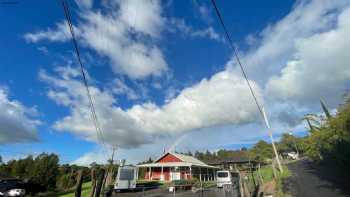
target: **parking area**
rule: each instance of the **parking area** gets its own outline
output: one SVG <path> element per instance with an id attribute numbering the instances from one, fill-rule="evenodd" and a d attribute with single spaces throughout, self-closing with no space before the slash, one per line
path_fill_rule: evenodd
<path id="1" fill-rule="evenodd" d="M 176 197 L 228 197 L 238 197 L 239 193 L 238 188 L 234 188 L 230 186 L 222 188 L 213 188 L 191 191 L 193 190 L 182 191 L 178 191 L 174 193 L 171 193 L 164 189 L 156 189 L 145 191 L 127 192 L 119 193 L 115 193 L 114 192 L 113 197 Z"/>

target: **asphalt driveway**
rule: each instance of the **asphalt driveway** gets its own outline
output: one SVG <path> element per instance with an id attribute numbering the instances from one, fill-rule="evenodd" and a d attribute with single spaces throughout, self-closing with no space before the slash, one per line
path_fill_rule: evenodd
<path id="1" fill-rule="evenodd" d="M 324 165 L 316 164 L 306 159 L 304 159 L 297 162 L 288 165 L 289 170 L 292 172 L 292 176 L 285 181 L 284 185 L 285 189 L 290 191 L 293 196 L 302 197 L 343 197 L 350 196 L 350 182 L 349 173 L 345 173 L 340 171 L 336 168 L 328 165 Z"/>

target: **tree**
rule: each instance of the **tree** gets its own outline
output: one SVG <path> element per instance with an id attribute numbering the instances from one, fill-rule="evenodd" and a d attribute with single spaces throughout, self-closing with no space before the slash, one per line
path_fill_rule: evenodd
<path id="1" fill-rule="evenodd" d="M 56 185 L 56 181 L 58 174 L 58 169 L 59 165 L 58 164 L 59 160 L 57 155 L 53 154 L 49 154 L 43 153 L 41 154 L 35 158 L 33 168 L 31 172 L 31 177 L 34 182 L 43 186 L 48 190 L 52 190 L 55 189 Z"/>
<path id="2" fill-rule="evenodd" d="M 312 160 L 319 161 L 332 162 L 336 164 L 345 168 L 349 168 L 350 162 L 350 100 L 348 97 L 344 103 L 339 107 L 335 116 L 331 117 L 325 105 L 321 101 L 321 105 L 327 117 L 327 120 L 321 119 L 318 129 L 310 133 L 310 134 L 306 139 L 306 153 Z"/>
<path id="3" fill-rule="evenodd" d="M 273 158 L 273 152 L 271 144 L 270 144 L 263 140 L 260 140 L 249 150 L 251 158 L 258 161 L 265 162 L 265 161 Z"/>
<path id="4" fill-rule="evenodd" d="M 297 143 L 298 143 L 298 138 L 288 133 L 284 133 L 281 138 L 280 142 L 278 143 L 278 147 L 281 152 L 291 152 L 289 151 L 299 152 Z"/>

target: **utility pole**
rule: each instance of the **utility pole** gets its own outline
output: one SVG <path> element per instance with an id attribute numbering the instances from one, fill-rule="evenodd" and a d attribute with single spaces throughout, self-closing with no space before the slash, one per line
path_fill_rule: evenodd
<path id="1" fill-rule="evenodd" d="M 283 172 L 283 170 L 279 157 L 276 146 L 275 145 L 272 133 L 269 122 L 266 115 L 264 108 L 262 108 L 263 116 L 266 127 L 269 129 L 269 134 L 273 149 L 275 155 L 279 170 L 281 171 L 279 172 Z"/>
<path id="2" fill-rule="evenodd" d="M 269 134 L 273 149 L 275 155 L 279 170 L 281 171 L 279 172 L 283 172 L 283 170 L 279 157 L 276 146 L 275 145 L 274 140 L 272 134 L 271 130 L 270 132 L 269 130 Z"/>
<path id="3" fill-rule="evenodd" d="M 111 161 L 111 165 L 113 165 L 114 161 L 114 155 L 117 148 L 117 147 L 115 144 L 112 148 L 112 152 Z"/>
<path id="4" fill-rule="evenodd" d="M 112 183 L 113 177 L 113 173 L 114 175 L 113 171 L 114 157 L 116 149 L 116 145 L 115 144 L 112 148 L 112 153 L 110 162 L 106 172 L 107 172 L 106 176 L 105 180 L 106 179 L 103 184 L 103 188 L 106 187 L 107 187 Z"/>

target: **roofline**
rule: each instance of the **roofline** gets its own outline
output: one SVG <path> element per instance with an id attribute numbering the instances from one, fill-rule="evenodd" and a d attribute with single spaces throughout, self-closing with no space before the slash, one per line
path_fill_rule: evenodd
<path id="1" fill-rule="evenodd" d="M 202 165 L 193 163 L 183 162 L 157 162 L 159 163 L 155 163 L 143 164 L 137 165 L 137 167 L 177 167 L 181 166 L 192 167 L 192 166 L 196 167 L 213 168 L 218 168 L 218 167 L 207 165 Z"/>
<path id="2" fill-rule="evenodd" d="M 154 161 L 153 163 L 156 163 L 166 155 L 169 154 L 171 154 L 180 160 L 181 160 L 181 159 L 177 157 L 169 151 L 168 151 L 164 153 L 159 157 L 155 160 Z"/>

